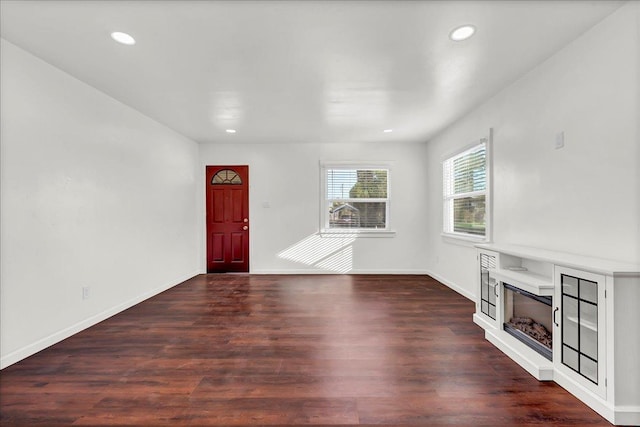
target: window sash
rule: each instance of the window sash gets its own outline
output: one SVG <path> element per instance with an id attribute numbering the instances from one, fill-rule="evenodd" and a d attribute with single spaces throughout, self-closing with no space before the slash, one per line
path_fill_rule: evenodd
<path id="1" fill-rule="evenodd" d="M 448 213 L 448 219 L 449 223 L 448 232 L 458 234 L 473 236 L 485 236 L 487 224 L 486 217 L 486 196 L 483 194 L 472 197 L 458 197 L 452 198 L 448 201 L 446 209 Z M 481 204 L 483 209 L 475 209 L 474 204 Z M 476 219 L 478 214 L 481 215 L 481 219 Z M 456 206 L 458 201 L 463 203 Z"/>
<path id="2" fill-rule="evenodd" d="M 376 165 L 364 165 L 354 164 L 336 166 L 326 165 L 322 167 L 323 200 L 321 217 L 324 231 L 338 232 L 343 231 L 389 231 L 389 210 L 390 202 L 389 191 L 390 187 L 389 182 L 390 170 L 388 166 Z M 357 211 L 356 205 L 363 205 L 376 206 L 372 210 L 366 209 L 366 217 L 362 218 L 356 215 L 353 223 L 349 223 L 353 215 L 346 214 L 346 220 L 341 222 L 337 215 L 333 216 L 331 209 L 336 204 L 349 205 Z M 365 186 L 360 189 L 367 197 L 353 197 L 352 189 L 359 183 Z M 378 186 L 376 174 L 379 171 L 385 173 L 380 178 L 382 183 L 387 183 L 382 188 Z M 371 226 L 363 226 L 363 224 L 378 224 Z M 384 203 L 384 212 L 379 211 Z M 383 224 L 379 222 L 381 216 Z"/>
<path id="3" fill-rule="evenodd" d="M 488 187 L 489 180 L 488 171 L 487 140 L 482 141 L 465 150 L 444 160 L 443 165 L 443 233 L 476 238 L 487 238 L 489 222 Z M 481 214 L 482 219 L 475 219 Z M 463 205 L 467 200 L 468 206 Z M 481 209 L 476 205 L 482 204 Z"/>

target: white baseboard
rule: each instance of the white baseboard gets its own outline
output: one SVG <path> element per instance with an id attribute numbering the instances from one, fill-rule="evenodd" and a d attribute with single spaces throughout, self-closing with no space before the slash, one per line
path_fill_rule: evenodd
<path id="1" fill-rule="evenodd" d="M 571 379 L 561 371 L 556 369 L 554 372 L 554 382 L 561 386 L 603 417 L 613 424 L 614 421 L 614 408 L 607 402 Z"/>
<path id="2" fill-rule="evenodd" d="M 333 274 L 342 274 L 342 273 L 330 271 L 323 269 L 253 269 L 248 273 L 256 275 L 299 275 L 307 274 L 311 275 L 322 274 L 328 275 Z"/>
<path id="3" fill-rule="evenodd" d="M 391 270 L 387 269 L 383 270 L 369 269 L 362 270 L 353 270 L 348 273 L 353 274 L 369 274 L 392 275 L 428 275 L 427 270 L 417 269 L 407 269 Z"/>
<path id="4" fill-rule="evenodd" d="M 250 274 L 261 275 L 266 275 L 271 274 L 275 275 L 314 274 L 336 275 L 345 274 L 369 274 L 392 275 L 430 275 L 426 270 L 391 270 L 387 269 L 381 270 L 366 269 L 358 270 L 353 270 L 343 273 L 335 271 L 331 271 L 324 269 L 255 269 L 249 272 Z"/>
<path id="5" fill-rule="evenodd" d="M 613 422 L 615 425 L 628 426 L 640 426 L 640 406 L 616 406 L 614 409 L 614 418 Z"/>
<path id="6" fill-rule="evenodd" d="M 425 274 L 427 274 L 468 299 L 476 303 L 477 296 L 466 289 L 457 284 L 446 279 L 441 276 L 430 271 L 425 271 Z"/>
<path id="7" fill-rule="evenodd" d="M 622 406 L 624 405 L 615 406 L 578 384 L 569 377 L 559 370 L 555 370 L 554 375 L 554 381 L 583 402 L 614 425 L 625 426 L 640 426 L 640 406 Z"/>
<path id="8" fill-rule="evenodd" d="M 71 336 L 129 308 L 139 303 L 171 288 L 199 274 L 196 272 L 181 277 L 165 284 L 99 313 L 39 340 L 1 357 L 0 360 L 0 369 L 3 369 L 53 345 Z"/>

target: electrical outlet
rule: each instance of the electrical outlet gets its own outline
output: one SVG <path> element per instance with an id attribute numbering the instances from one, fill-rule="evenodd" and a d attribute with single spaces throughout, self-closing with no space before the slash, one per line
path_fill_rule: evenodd
<path id="1" fill-rule="evenodd" d="M 87 286 L 82 288 L 82 299 L 84 300 L 89 299 L 90 295 L 90 287 Z"/>

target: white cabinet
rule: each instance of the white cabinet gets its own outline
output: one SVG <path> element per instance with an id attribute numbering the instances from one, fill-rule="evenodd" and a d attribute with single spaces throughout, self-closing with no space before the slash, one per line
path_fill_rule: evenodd
<path id="1" fill-rule="evenodd" d="M 554 367 L 580 385 L 601 397 L 606 398 L 606 327 L 605 276 L 588 272 L 560 266 L 555 266 L 555 281 L 558 285 L 555 290 L 554 301 Z"/>
<path id="2" fill-rule="evenodd" d="M 485 329 L 485 337 L 539 380 L 553 380 L 580 399 L 609 421 L 617 425 L 640 425 L 640 265 L 514 245 L 482 244 L 476 245 L 478 252 L 478 296 L 474 321 Z M 552 338 L 551 356 L 542 357 L 533 344 L 526 345 L 507 334 L 511 315 L 519 321 L 524 317 L 515 313 L 515 298 L 528 293 L 537 296 L 538 301 L 551 298 L 551 311 L 533 311 L 531 315 L 546 327 L 551 322 Z M 495 302 L 495 319 L 493 313 L 491 302 Z M 495 300 L 490 296 L 493 290 L 496 296 Z M 488 265 L 493 260 L 495 266 Z"/>
<path id="3" fill-rule="evenodd" d="M 484 328 L 499 328 L 502 320 L 498 308 L 500 305 L 499 283 L 495 278 L 490 275 L 490 270 L 495 269 L 498 264 L 499 254 L 491 251 L 487 251 L 479 250 L 477 258 L 477 287 L 479 297 L 476 302 L 476 312 L 474 315 L 474 321 Z"/>

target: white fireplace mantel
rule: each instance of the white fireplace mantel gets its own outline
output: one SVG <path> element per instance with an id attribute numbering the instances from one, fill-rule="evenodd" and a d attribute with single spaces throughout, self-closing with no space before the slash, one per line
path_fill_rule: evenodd
<path id="1" fill-rule="evenodd" d="M 510 255 L 524 259 L 550 263 L 568 267 L 616 277 L 623 276 L 639 277 L 640 273 L 640 264 L 624 262 L 602 258 L 589 257 L 571 253 L 541 249 L 524 246 L 505 244 L 492 244 L 491 243 L 474 245 L 479 248 Z"/>
<path id="2" fill-rule="evenodd" d="M 554 380 L 615 425 L 640 425 L 640 301 L 640 264 L 630 263 L 529 247 L 505 244 L 478 244 L 478 298 L 473 321 L 485 329 L 485 337 L 508 356 L 539 380 Z M 549 360 L 504 331 L 505 313 L 505 290 L 503 282 L 535 295 L 552 297 L 553 321 L 553 360 Z M 593 304 L 576 294 L 577 298 L 570 294 L 572 282 L 597 289 L 597 297 Z M 571 340 L 565 337 L 570 332 L 582 336 L 582 343 L 591 342 L 590 350 L 573 347 Z M 572 307 L 589 308 L 598 317 L 589 319 L 586 313 L 581 317 L 571 313 Z"/>

